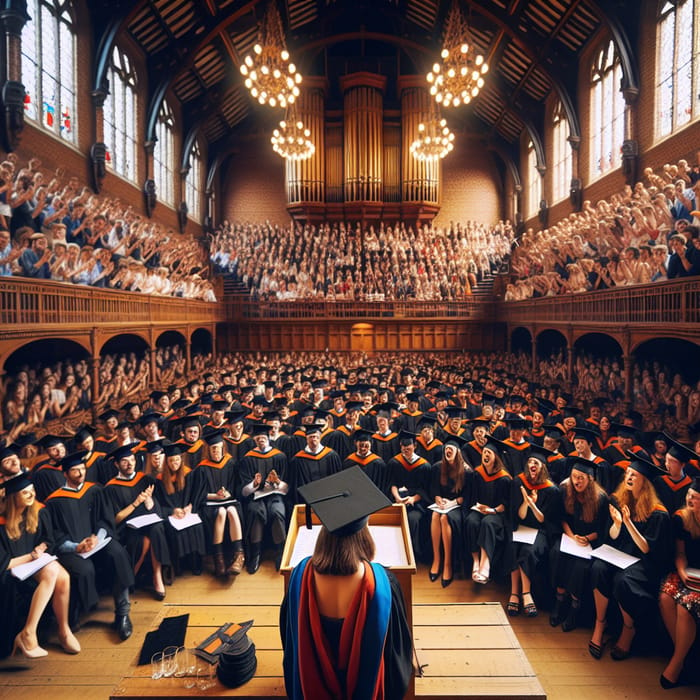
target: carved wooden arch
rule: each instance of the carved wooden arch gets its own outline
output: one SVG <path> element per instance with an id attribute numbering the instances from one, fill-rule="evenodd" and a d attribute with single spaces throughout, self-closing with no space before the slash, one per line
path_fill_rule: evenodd
<path id="1" fill-rule="evenodd" d="M 583 338 L 593 335 L 602 335 L 614 341 L 618 345 L 620 352 L 620 356 L 623 357 L 627 354 L 624 339 L 613 333 L 605 331 L 588 329 L 589 330 L 581 330 L 573 333 L 571 348 L 576 348 L 576 344 Z"/>
<path id="2" fill-rule="evenodd" d="M 109 334 L 101 335 L 95 346 L 95 356 L 101 357 L 103 353 L 105 345 L 114 339 L 119 337 L 134 336 L 139 338 L 144 341 L 146 347 L 149 351 L 153 350 L 149 333 L 149 329 L 132 329 L 128 330 L 122 329 Z"/>
<path id="3" fill-rule="evenodd" d="M 669 329 L 669 332 L 661 336 L 658 335 L 654 336 L 648 334 L 642 335 L 635 335 L 631 341 L 630 354 L 634 353 L 637 349 L 646 343 L 658 340 L 682 341 L 696 345 L 700 347 L 700 338 L 696 337 L 690 337 L 686 335 L 675 333 Z"/>
<path id="4" fill-rule="evenodd" d="M 88 359 L 91 357 L 92 349 L 91 340 L 89 334 L 83 334 L 79 335 L 70 335 L 64 336 L 52 335 L 36 338 L 31 338 L 0 343 L 0 374 L 4 374 L 7 360 L 13 355 L 21 349 L 33 344 L 44 343 L 49 343 L 56 340 L 73 343 L 84 350 Z"/>

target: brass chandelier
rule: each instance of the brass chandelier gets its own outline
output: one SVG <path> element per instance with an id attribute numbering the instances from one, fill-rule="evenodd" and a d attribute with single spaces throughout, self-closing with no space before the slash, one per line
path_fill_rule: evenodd
<path id="1" fill-rule="evenodd" d="M 418 129 L 419 133 L 418 138 L 413 141 L 410 146 L 410 152 L 415 159 L 423 161 L 437 161 L 445 157 L 453 150 L 455 137 L 448 127 L 445 119 L 436 114 L 432 114 L 429 118 L 419 124 Z"/>
<path id="2" fill-rule="evenodd" d="M 268 7 L 258 34 L 258 41 L 253 48 L 253 53 L 246 56 L 240 67 L 241 72 L 245 79 L 244 84 L 251 94 L 260 104 L 284 108 L 293 103 L 299 94 L 299 85 L 302 81 L 302 77 L 290 59 L 286 46 L 281 17 L 274 0 L 272 0 Z"/>
<path id="3" fill-rule="evenodd" d="M 468 24 L 459 7 L 457 0 L 453 1 L 446 20 L 443 46 L 440 61 L 435 63 L 426 78 L 430 86 L 430 93 L 438 104 L 456 107 L 462 104 L 467 104 L 477 96 L 484 83 L 484 76 L 488 71 L 488 65 L 482 55 L 478 53 L 475 45 L 472 40 Z"/>
<path id="4" fill-rule="evenodd" d="M 297 115 L 296 110 L 293 105 L 288 111 L 287 118 L 279 122 L 279 128 L 275 129 L 271 138 L 273 150 L 285 159 L 295 161 L 309 159 L 315 152 L 315 145 L 310 138 L 310 130 L 305 127 L 301 119 Z"/>

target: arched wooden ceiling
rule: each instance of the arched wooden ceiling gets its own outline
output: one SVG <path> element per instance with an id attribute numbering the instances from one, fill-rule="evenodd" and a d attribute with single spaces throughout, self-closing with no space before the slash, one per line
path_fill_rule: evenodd
<path id="1" fill-rule="evenodd" d="M 543 131 L 545 99 L 553 92 L 563 101 L 575 137 L 579 132 L 576 104 L 577 63 L 581 50 L 603 28 L 614 38 L 622 57 L 626 85 L 635 87 L 637 67 L 630 49 L 637 32 L 638 13 L 622 0 L 460 0 L 475 41 L 491 66 L 485 86 L 473 104 L 448 111 L 451 127 L 483 135 L 483 139 L 516 149 L 523 129 Z M 197 128 L 214 150 L 229 143 L 231 134 L 242 135 L 280 117 L 255 104 L 244 87 L 238 67 L 255 42 L 258 25 L 270 0 L 89 0 L 98 51 L 94 81 L 97 89 L 104 77 L 104 67 L 114 42 L 123 33 L 140 46 L 147 60 L 150 90 L 150 125 L 164 94 L 170 88 L 182 104 L 185 134 Z M 392 87 L 399 74 L 426 74 L 441 48 L 444 20 L 452 0 L 278 0 L 290 53 L 303 75 L 324 75 L 329 81 L 328 107 L 342 106 L 337 76 L 356 70 L 370 70 L 386 74 Z M 399 100 L 390 86 L 386 101 Z"/>

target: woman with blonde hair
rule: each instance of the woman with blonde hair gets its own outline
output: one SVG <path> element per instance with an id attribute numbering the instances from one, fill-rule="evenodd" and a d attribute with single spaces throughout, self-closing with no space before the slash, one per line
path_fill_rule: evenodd
<path id="1" fill-rule="evenodd" d="M 589 653 L 598 660 L 602 655 L 604 646 L 603 638 L 609 601 L 614 596 L 622 616 L 622 630 L 611 652 L 612 660 L 623 660 L 628 657 L 636 631 L 635 623 L 650 612 L 650 605 L 655 602 L 660 580 L 668 569 L 670 544 L 670 522 L 668 513 L 658 497 L 651 481 L 658 472 L 653 464 L 632 453 L 628 453 L 631 461 L 620 484 L 612 495 L 609 510 L 612 521 L 605 543 L 626 554 L 636 557 L 638 561 L 622 569 L 602 559 L 596 559 L 591 566 L 591 578 L 595 604 L 596 620 L 589 646 Z"/>
<path id="2" fill-rule="evenodd" d="M 25 473 L 21 473 L 4 483 L 6 502 L 5 516 L 0 522 L 0 566 L 3 571 L 11 572 L 14 568 L 37 560 L 48 552 L 50 545 L 50 525 L 43 504 L 37 501 L 34 487 Z M 54 558 L 26 580 L 35 585 L 32 595 L 29 610 L 23 626 L 14 639 L 13 654 L 18 651 L 28 658 L 38 658 L 47 656 L 48 652 L 39 645 L 37 634 L 38 624 L 47 605 L 51 602 L 58 626 L 58 634 L 60 643 L 66 653 L 77 654 L 81 648 L 69 625 L 70 578 L 68 573 Z"/>

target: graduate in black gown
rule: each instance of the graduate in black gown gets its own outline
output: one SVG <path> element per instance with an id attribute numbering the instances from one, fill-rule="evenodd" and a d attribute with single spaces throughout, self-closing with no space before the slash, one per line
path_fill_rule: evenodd
<path id="1" fill-rule="evenodd" d="M 543 574 L 544 581 L 549 579 L 546 575 L 550 552 L 561 532 L 561 518 L 559 490 L 549 477 L 547 461 L 552 452 L 538 445 L 532 443 L 525 471 L 518 475 L 513 481 L 513 491 L 511 499 L 511 520 L 515 531 L 522 527 L 531 529 L 537 532 L 533 543 L 513 542 L 514 567 L 511 576 L 511 593 L 507 609 L 509 616 L 517 615 L 521 609 L 529 617 L 535 617 L 538 612 L 533 596 L 533 584 L 537 573 Z"/>
<path id="2" fill-rule="evenodd" d="M 354 436 L 355 442 L 355 450 L 347 457 L 343 463 L 343 468 L 345 469 L 357 467 L 361 468 L 379 489 L 384 493 L 388 495 L 389 489 L 389 473 L 385 462 L 380 456 L 372 451 L 372 437 L 370 431 L 362 429 L 355 432 Z"/>
<path id="3" fill-rule="evenodd" d="M 46 509 L 36 498 L 36 492 L 26 473 L 21 473 L 4 483 L 6 512 L 0 520 L 0 569 L 4 572 L 3 579 L 8 578 L 15 567 L 38 560 L 42 555 L 51 555 L 53 546 L 50 522 Z M 55 558 L 23 581 L 17 581 L 17 588 L 24 588 L 32 596 L 26 618 L 19 632 L 14 639 L 13 653 L 18 649 L 26 658 L 37 658 L 47 656 L 48 652 L 39 645 L 37 634 L 39 622 L 45 609 L 50 601 L 57 621 L 59 641 L 65 652 L 73 654 L 79 653 L 81 648 L 69 625 L 70 578 L 68 573 Z M 14 580 L 3 581 L 2 596 L 13 600 Z M 13 634 L 16 630 L 13 611 L 7 611 L 11 614 L 3 620 L 3 626 Z"/>
<path id="4" fill-rule="evenodd" d="M 429 561 L 431 554 L 431 547 L 429 529 L 428 507 L 431 503 L 428 491 L 430 485 L 431 465 L 415 451 L 416 434 L 402 429 L 399 437 L 400 453 L 393 457 L 388 463 L 391 498 L 397 503 L 402 503 L 406 506 L 410 533 L 415 557 L 420 561 Z"/>
<path id="5" fill-rule="evenodd" d="M 609 602 L 611 598 L 615 599 L 622 615 L 622 630 L 611 652 L 611 659 L 622 660 L 629 656 L 637 624 L 649 615 L 655 604 L 661 579 L 670 568 L 671 548 L 670 516 L 653 489 L 652 481 L 657 471 L 656 466 L 637 455 L 630 454 L 630 463 L 620 484 L 611 497 L 609 509 L 612 521 L 605 542 L 620 551 L 638 558 L 637 562 L 623 569 L 601 559 L 594 559 L 591 569 L 591 582 L 595 599 L 596 621 L 588 650 L 594 658 L 600 658 L 603 650 L 603 639 Z"/>
<path id="6" fill-rule="evenodd" d="M 511 530 L 510 524 L 511 477 L 500 456 L 505 449 L 502 442 L 488 435 L 486 444 L 483 449 L 481 463 L 474 471 L 470 508 L 466 518 L 466 533 L 467 545 L 472 555 L 472 580 L 481 584 L 489 583 L 491 568 L 497 555 L 505 558 L 509 553 Z"/>
<path id="7" fill-rule="evenodd" d="M 578 546 L 595 548 L 601 545 L 609 523 L 608 496 L 595 479 L 596 463 L 573 457 L 567 459 L 570 476 L 560 484 L 560 511 L 562 515 L 562 532 Z M 553 579 L 556 590 L 555 605 L 549 620 L 551 627 L 562 625 L 563 632 L 571 631 L 577 627 L 582 598 L 586 594 L 590 595 L 590 577 L 591 559 L 576 556 L 560 551 L 561 538 L 551 551 Z"/>
<path id="8" fill-rule="evenodd" d="M 206 458 L 201 460 L 193 472 L 193 507 L 203 520 L 208 544 L 213 552 L 215 575 L 219 577 L 227 576 L 232 570 L 233 565 L 244 561 L 243 548 L 243 512 L 238 498 L 239 486 L 238 471 L 234 459 L 226 453 L 223 432 L 220 428 L 206 432 L 204 438 L 208 454 Z M 227 533 L 231 546 L 230 562 L 227 568 L 224 548 Z"/>
<path id="9" fill-rule="evenodd" d="M 111 455 L 118 469 L 118 476 L 108 482 L 105 487 L 106 496 L 111 506 L 118 537 L 129 553 L 135 574 L 138 574 L 149 555 L 152 572 L 153 595 L 158 600 L 165 599 L 165 589 L 162 570 L 164 566 L 172 566 L 166 537 L 162 511 L 154 496 L 156 480 L 150 475 L 136 471 L 135 444 L 119 447 Z M 142 516 L 154 516 L 159 519 L 149 524 L 135 526 L 131 521 Z"/>
<path id="10" fill-rule="evenodd" d="M 473 477 L 473 471 L 464 460 L 461 449 L 466 440 L 460 436 L 449 435 L 443 447 L 441 459 L 432 465 L 429 489 L 429 495 L 433 509 L 430 514 L 430 529 L 433 559 L 429 574 L 430 581 L 436 581 L 440 576 L 442 588 L 449 586 L 453 579 L 455 569 L 459 571 L 463 564 L 464 520 L 463 506 L 471 501 L 470 493 Z"/>
<path id="11" fill-rule="evenodd" d="M 183 528 L 177 528 L 171 523 L 170 517 L 181 523 L 196 515 L 193 504 L 193 481 L 192 470 L 183 463 L 182 455 L 183 449 L 180 444 L 163 444 L 164 462 L 162 470 L 156 477 L 155 497 L 161 507 L 161 511 L 166 518 L 166 535 L 171 556 L 177 571 L 185 561 L 195 575 L 200 575 L 202 571 L 202 558 L 206 552 L 206 542 L 203 522 L 195 523 Z"/>
<path id="12" fill-rule="evenodd" d="M 132 625 L 129 615 L 130 610 L 129 589 L 134 583 L 133 569 L 128 554 L 116 537 L 116 530 L 111 510 L 107 503 L 102 485 L 85 482 L 84 451 L 65 456 L 62 462 L 65 482 L 61 488 L 53 492 L 47 500 L 47 510 L 50 515 L 57 553 L 62 564 L 69 572 L 77 597 L 79 611 L 87 612 L 97 605 L 99 598 L 96 576 L 96 566 L 100 568 L 111 585 L 115 604 L 115 618 L 114 625 L 123 641 L 132 635 Z M 107 544 L 98 548 L 107 537 L 111 538 Z M 84 557 L 80 554 L 86 555 L 94 550 L 93 554 Z"/>
<path id="13" fill-rule="evenodd" d="M 268 528 L 275 548 L 275 563 L 278 570 L 286 535 L 286 507 L 289 488 L 287 480 L 287 458 L 281 450 L 270 445 L 269 436 L 270 426 L 264 423 L 254 426 L 253 431 L 254 448 L 248 451 L 241 461 L 239 468 L 240 500 L 243 505 L 245 516 L 245 535 L 248 552 L 247 573 L 254 574 L 259 570 L 263 538 Z"/>
<path id="14" fill-rule="evenodd" d="M 313 556 L 305 559 L 293 570 L 280 613 L 280 628 L 283 650 L 283 666 L 287 696 L 293 699 L 329 700 L 340 697 L 372 699 L 400 700 L 406 695 L 412 670 L 413 645 L 400 586 L 391 571 L 376 563 L 370 563 L 375 553 L 374 542 L 367 526 L 367 515 L 391 503 L 360 469 L 349 469 L 301 488 L 300 493 L 310 504 L 323 524 L 316 543 Z"/>
<path id="15" fill-rule="evenodd" d="M 296 453 L 290 463 L 290 485 L 294 494 L 294 502 L 299 502 L 296 494 L 299 487 L 311 482 L 338 472 L 342 470 L 342 462 L 336 452 L 330 448 L 321 444 L 321 437 L 324 426 L 318 423 L 312 423 L 304 426 L 304 432 L 306 443 L 305 447 Z"/>

